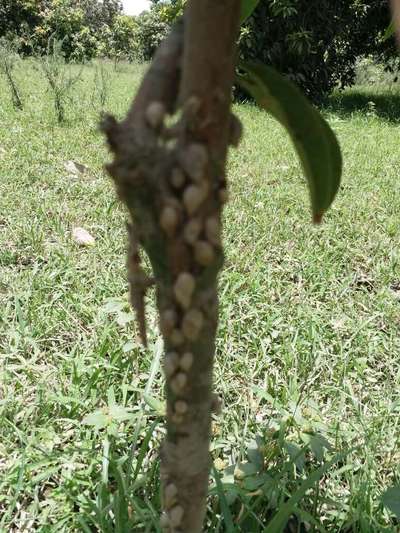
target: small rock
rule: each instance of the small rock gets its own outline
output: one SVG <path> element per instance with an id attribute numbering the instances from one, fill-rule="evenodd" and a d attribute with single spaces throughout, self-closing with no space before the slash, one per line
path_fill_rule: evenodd
<path id="1" fill-rule="evenodd" d="M 86 166 L 80 163 L 70 160 L 64 164 L 64 166 L 65 170 L 71 174 L 76 175 L 74 176 L 86 173 L 89 171 L 89 167 Z"/>
<path id="2" fill-rule="evenodd" d="M 75 227 L 72 232 L 72 236 L 74 240 L 78 245 L 87 247 L 90 246 L 94 246 L 95 242 L 95 238 L 86 230 L 85 229 L 80 227 Z"/>

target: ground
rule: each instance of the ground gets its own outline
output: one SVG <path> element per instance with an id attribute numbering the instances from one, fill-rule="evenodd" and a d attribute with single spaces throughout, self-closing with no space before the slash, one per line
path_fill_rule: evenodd
<path id="1" fill-rule="evenodd" d="M 399 413 L 400 409 L 400 149 L 400 92 L 393 87 L 357 88 L 333 97 L 323 111 L 340 140 L 345 161 L 343 183 L 336 202 L 321 226 L 313 227 L 305 181 L 286 132 L 265 114 L 248 103 L 235 107 L 245 126 L 245 138 L 239 149 L 231 152 L 229 167 L 231 198 L 225 217 L 226 264 L 220 279 L 221 311 L 215 378 L 215 385 L 223 400 L 223 412 L 214 419 L 212 453 L 215 467 L 211 491 L 208 531 L 280 531 L 279 520 L 296 530 L 365 532 L 398 531 L 399 521 L 381 504 L 381 494 L 400 479 Z M 97 125 L 102 91 L 95 65 L 85 66 L 67 104 L 67 124 L 57 125 L 49 92 L 39 70 L 28 59 L 15 71 L 25 105 L 24 111 L 13 110 L 3 78 L 0 90 L 0 531 L 158 531 L 159 494 L 157 448 L 163 433 L 161 350 L 152 296 L 148 300 L 149 351 L 140 348 L 128 304 L 125 268 L 125 214 L 102 167 L 109 157 Z M 137 65 L 106 66 L 105 108 L 122 117 L 144 69 Z M 71 234 L 75 227 L 84 227 L 95 239 L 95 246 L 78 246 Z M 88 166 L 84 173 L 74 173 L 64 165 L 71 160 Z"/>

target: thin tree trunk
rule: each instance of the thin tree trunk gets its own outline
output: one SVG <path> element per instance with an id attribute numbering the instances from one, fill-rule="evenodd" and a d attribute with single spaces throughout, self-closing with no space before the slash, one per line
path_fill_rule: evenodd
<path id="1" fill-rule="evenodd" d="M 391 5 L 393 16 L 393 20 L 394 20 L 397 38 L 398 45 L 400 45 L 400 0 L 391 0 Z"/>
<path id="2" fill-rule="evenodd" d="M 164 513 L 161 519 L 166 530 L 173 532 L 197 533 L 203 530 L 210 463 L 209 449 L 212 405 L 212 375 L 218 317 L 217 290 L 217 277 L 223 262 L 221 239 L 221 210 L 228 196 L 225 175 L 226 156 L 233 128 L 237 123 L 230 114 L 236 40 L 239 17 L 239 0 L 190 0 L 186 11 L 184 25 L 179 24 L 158 51 L 126 118 L 121 124 L 109 117 L 103 125 L 116 159 L 108 168 L 131 215 L 129 264 L 132 300 L 139 321 L 142 338 L 146 343 L 143 302 L 143 295 L 150 282 L 140 267 L 139 246 L 147 253 L 153 269 L 161 327 L 166 350 L 164 363 L 167 393 L 167 435 L 161 450 L 161 469 Z M 179 105 L 181 113 L 178 122 L 168 129 L 164 123 L 164 115 L 175 111 Z"/>

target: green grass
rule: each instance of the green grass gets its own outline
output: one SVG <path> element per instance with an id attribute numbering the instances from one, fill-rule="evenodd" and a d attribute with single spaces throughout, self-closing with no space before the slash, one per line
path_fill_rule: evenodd
<path id="1" fill-rule="evenodd" d="M 269 532 L 268 520 L 289 522 L 287 531 L 303 531 L 305 522 L 315 531 L 371 532 L 398 531 L 399 523 L 379 502 L 383 491 L 400 480 L 399 412 L 400 408 L 400 210 L 398 93 L 355 89 L 331 100 L 326 113 L 342 144 L 345 162 L 343 185 L 336 202 L 321 227 L 312 227 L 306 184 L 285 131 L 250 104 L 236 107 L 247 132 L 240 149 L 230 154 L 231 201 L 227 208 L 225 229 L 226 263 L 221 279 L 221 312 L 215 382 L 224 402 L 223 415 L 214 419 L 212 451 L 216 473 L 211 488 L 207 531 Z M 148 316 L 151 341 L 148 352 L 140 348 L 127 302 L 124 213 L 102 168 L 109 157 L 97 125 L 96 103 L 92 105 L 94 67 L 85 66 L 82 81 L 74 88 L 65 126 L 57 126 L 50 98 L 39 72 L 26 60 L 17 73 L 25 103 L 24 112 L 13 111 L 3 79 L 0 86 L 0 531 L 149 531 L 159 531 L 157 522 L 160 505 L 157 450 L 163 434 L 162 415 L 163 379 L 157 357 L 161 354 L 152 294 L 149 299 Z M 122 117 L 140 80 L 144 67 L 125 65 L 111 74 L 110 111 Z M 80 248 L 72 241 L 71 230 L 82 225 L 97 239 L 94 248 Z M 78 177 L 69 176 L 63 164 L 70 159 L 86 164 L 91 171 Z"/>

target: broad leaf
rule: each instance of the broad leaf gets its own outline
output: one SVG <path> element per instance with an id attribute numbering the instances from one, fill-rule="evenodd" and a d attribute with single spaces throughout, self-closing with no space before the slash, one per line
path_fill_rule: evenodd
<path id="1" fill-rule="evenodd" d="M 243 24 L 251 15 L 257 6 L 259 2 L 259 0 L 242 0 L 241 3 L 240 24 Z"/>
<path id="2" fill-rule="evenodd" d="M 305 466 L 305 448 L 302 448 L 295 444 L 287 441 L 284 445 L 286 450 L 288 453 L 292 462 L 294 463 L 299 471 L 303 471 Z"/>
<path id="3" fill-rule="evenodd" d="M 382 501 L 383 505 L 389 509 L 397 518 L 400 518 L 400 486 L 398 485 L 388 489 L 382 496 Z"/>
<path id="4" fill-rule="evenodd" d="M 110 422 L 110 418 L 108 413 L 103 410 L 98 410 L 83 418 L 82 422 L 83 424 L 93 426 L 97 430 L 105 428 Z"/>
<path id="5" fill-rule="evenodd" d="M 320 222 L 323 215 L 332 203 L 339 188 L 342 170 L 342 158 L 340 148 L 335 135 L 328 124 L 296 86 L 290 81 L 271 68 L 257 62 L 246 63 L 238 65 L 246 74 L 238 76 L 238 81 L 242 87 L 252 95 L 258 104 L 280 122 L 287 130 L 293 142 L 299 157 L 308 182 L 310 192 L 314 222 Z"/>
<path id="6" fill-rule="evenodd" d="M 122 311 L 127 307 L 128 303 L 128 301 L 124 299 L 118 298 L 109 298 L 101 309 L 102 309 L 103 312 L 107 314 L 118 313 Z"/>
<path id="7" fill-rule="evenodd" d="M 261 439 L 257 437 L 256 440 L 252 440 L 249 445 L 247 451 L 247 455 L 250 462 L 256 466 L 258 470 L 262 469 L 264 465 L 264 455 L 260 449 L 262 445 Z"/>
<path id="8" fill-rule="evenodd" d="M 246 463 L 241 463 L 237 464 L 234 473 L 235 478 L 241 480 L 248 476 L 251 476 L 257 473 L 259 469 L 258 469 L 257 465 L 254 464 L 249 462 L 244 462 Z"/>
<path id="9" fill-rule="evenodd" d="M 112 420 L 118 422 L 122 422 L 127 421 L 133 419 L 136 415 L 123 406 L 114 404 L 110 406 L 109 407 L 109 415 Z"/>

